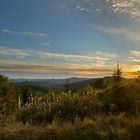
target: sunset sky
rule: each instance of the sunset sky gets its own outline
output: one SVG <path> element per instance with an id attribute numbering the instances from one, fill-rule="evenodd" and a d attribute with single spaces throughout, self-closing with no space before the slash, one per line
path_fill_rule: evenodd
<path id="1" fill-rule="evenodd" d="M 116 64 L 119 61 L 125 77 L 132 77 L 135 71 L 140 68 L 140 0 L 0 0 L 0 73 L 8 76 L 11 78 L 63 78 L 75 76 L 78 77 L 88 77 L 92 78 L 97 77 L 102 77 L 111 75 Z"/>

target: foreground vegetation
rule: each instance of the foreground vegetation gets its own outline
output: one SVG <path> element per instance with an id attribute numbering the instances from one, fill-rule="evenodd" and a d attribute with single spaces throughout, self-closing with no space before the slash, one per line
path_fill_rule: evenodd
<path id="1" fill-rule="evenodd" d="M 20 122 L 18 122 L 14 120 L 8 120 L 8 122 L 1 122 L 0 129 L 0 138 L 3 140 L 20 140 L 71 140 L 139 140 L 140 136 L 140 117 L 128 116 L 124 114 L 121 114 L 117 115 L 108 115 L 96 116 L 93 118 L 86 118 L 82 121 L 77 118 L 77 120 L 75 117 L 75 123 L 73 124 L 70 122 L 61 122 L 57 120 L 55 120 L 50 124 L 46 125 L 33 125 L 29 123 L 24 124 Z"/>
<path id="2" fill-rule="evenodd" d="M 104 83 L 103 79 L 99 79 L 85 88 L 75 92 L 71 92 L 69 84 L 64 85 L 64 90 L 60 92 L 55 91 L 51 91 L 47 94 L 39 93 L 34 94 L 30 89 L 30 87 L 26 87 L 13 84 L 10 83 L 7 77 L 1 75 L 0 80 L 0 139 L 5 140 L 10 140 L 8 139 L 16 140 L 20 140 L 24 139 L 29 140 L 38 140 L 42 139 L 55 140 L 79 140 L 139 140 L 140 138 L 140 81 L 137 79 L 129 80 L 123 79 L 117 76 L 115 80 L 113 79 L 108 82 Z"/>

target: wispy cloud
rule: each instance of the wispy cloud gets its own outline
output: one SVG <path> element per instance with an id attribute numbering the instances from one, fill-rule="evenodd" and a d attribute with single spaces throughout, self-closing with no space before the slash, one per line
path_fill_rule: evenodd
<path id="1" fill-rule="evenodd" d="M 78 55 L 74 54 L 65 54 L 55 53 L 51 53 L 39 52 L 40 57 L 43 59 L 59 59 L 63 60 L 62 59 L 66 61 L 78 63 L 80 62 L 82 63 L 86 62 L 87 63 L 93 63 L 95 64 L 97 60 L 98 62 L 99 63 L 103 63 L 103 62 L 112 60 L 117 58 L 118 56 L 117 54 L 113 53 L 104 53 L 100 51 L 97 52 L 89 54 L 82 54 L 84 55 L 80 54 L 82 55 L 76 54 Z"/>
<path id="2" fill-rule="evenodd" d="M 31 55 L 27 52 L 19 49 L 15 49 L 11 48 L 0 47 L 0 56 L 15 56 L 20 58 L 24 58 L 28 56 L 29 56 Z"/>
<path id="3" fill-rule="evenodd" d="M 46 42 L 42 44 L 43 46 L 47 47 L 51 47 L 51 44 L 47 42 Z"/>
<path id="4" fill-rule="evenodd" d="M 55 60 L 60 60 L 59 63 L 68 62 L 75 64 L 82 64 L 82 63 L 86 64 L 103 65 L 107 62 L 111 61 L 112 62 L 117 60 L 118 55 L 114 53 L 110 53 L 98 51 L 96 52 L 85 54 L 74 54 L 58 53 L 46 52 L 34 50 L 25 50 L 10 48 L 4 47 L 0 47 L 0 55 L 3 56 L 15 56 L 20 58 L 31 57 L 36 57 L 38 59 Z"/>
<path id="5" fill-rule="evenodd" d="M 123 14 L 127 14 L 127 15 L 140 21 L 140 1 L 138 0 L 112 0 L 112 8 L 116 13 Z"/>
<path id="6" fill-rule="evenodd" d="M 42 74 L 41 73 L 51 74 L 60 73 L 58 74 L 62 73 L 74 75 L 74 74 L 79 75 L 85 76 L 88 75 L 96 76 L 99 75 L 97 76 L 105 75 L 103 76 L 108 75 L 110 75 L 112 72 L 112 68 L 110 67 L 105 67 L 107 68 L 102 67 L 98 67 L 82 65 L 75 66 L 71 65 L 58 65 L 60 66 L 56 65 L 52 66 L 53 65 L 42 65 L 38 64 L 34 65 L 30 65 L 12 64 L 4 65 L 0 64 L 0 71 L 2 72 L 25 73 L 38 73 Z"/>
<path id="7" fill-rule="evenodd" d="M 106 65 L 106 62 L 111 61 L 111 62 L 117 58 L 117 54 L 111 53 L 104 53 L 100 51 L 99 51 L 89 54 L 81 55 L 83 54 L 70 54 L 54 53 L 46 52 L 31 50 L 23 50 L 11 48 L 8 48 L 0 47 L 0 56 L 1 60 L 5 58 L 5 57 L 2 56 L 10 57 L 12 59 L 8 61 L 0 61 L 0 71 L 3 72 L 9 72 L 36 73 L 52 73 L 50 74 L 57 73 L 65 73 L 83 75 L 99 75 L 104 74 L 102 75 L 107 75 L 112 72 L 111 66 Z M 22 59 L 15 59 L 18 58 L 25 58 L 28 57 L 36 57 L 37 62 L 34 64 L 36 62 L 28 63 L 22 63 Z M 58 62 L 54 61 L 55 62 L 49 61 L 52 60 L 62 60 Z M 51 64 L 45 62 L 47 61 L 41 60 L 43 59 L 48 60 L 47 62 L 52 62 Z M 39 63 L 42 62 L 41 64 Z"/>
<path id="8" fill-rule="evenodd" d="M 132 50 L 130 50 L 129 53 L 129 58 L 126 60 L 130 63 L 128 64 L 131 64 L 131 66 L 136 66 L 140 65 L 140 51 Z"/>
<path id="9" fill-rule="evenodd" d="M 91 10 L 89 8 L 80 6 L 81 5 L 76 5 L 76 9 L 81 11 L 89 13 L 87 12 L 91 12 Z"/>
<path id="10" fill-rule="evenodd" d="M 88 77 L 88 75 L 91 79 L 91 76 L 96 77 L 96 76 L 98 77 L 107 76 L 111 76 L 113 72 L 113 66 L 109 65 L 111 66 L 105 65 L 107 66 L 99 66 L 83 65 L 84 64 L 80 65 L 66 64 L 53 65 L 45 64 L 47 65 L 39 64 L 16 64 L 8 63 L 6 64 L 0 63 L 0 72 L 9 73 L 22 73 L 26 74 L 31 73 L 33 74 L 38 73 L 39 75 L 43 74 L 48 75 L 46 74 L 52 75 L 59 74 L 61 75 L 62 73 L 68 75 L 72 75 L 84 77 Z M 123 67 L 123 76 L 130 77 L 134 77 L 136 73 L 135 74 L 134 70 L 131 70 L 131 67 Z"/>
<path id="11" fill-rule="evenodd" d="M 66 4 L 65 0 L 61 0 L 61 4 L 62 3 L 66 6 L 68 3 L 68 1 L 73 3 L 75 4 L 75 8 L 80 11 L 90 13 L 95 13 L 100 14 L 104 12 L 111 11 L 112 11 L 117 14 L 122 15 L 126 15 L 139 21 L 140 21 L 140 1 L 138 0 L 68 0 Z"/>
<path id="12" fill-rule="evenodd" d="M 6 48 L 2 48 L 1 46 L 0 51 L 0 56 L 15 56 L 18 58 L 32 57 L 41 57 L 39 58 L 44 59 L 51 60 L 58 59 L 65 60 L 67 61 L 63 61 L 52 63 L 46 63 L 46 61 L 42 61 L 42 64 L 38 58 L 39 61 L 33 61 L 28 63 L 28 62 L 21 63 L 20 59 L 17 59 L 18 61 L 11 60 L 7 61 L 0 61 L 0 70 L 1 72 L 22 73 L 41 73 L 54 75 L 53 74 L 63 73 L 71 75 L 88 76 L 94 76 L 92 77 L 99 76 L 107 76 L 112 75 L 114 64 L 112 64 L 113 60 L 116 61 L 115 59 L 119 56 L 118 55 L 113 53 L 104 53 L 100 51 L 95 52 L 90 54 L 83 55 L 79 55 L 65 54 L 41 52 L 30 50 L 25 50 Z M 140 52 L 138 51 L 130 51 L 129 53 L 131 58 L 129 58 L 129 62 L 133 60 L 133 64 L 137 62 L 133 59 L 140 58 Z M 126 69 L 128 66 L 133 66 L 129 65 L 124 69 L 123 67 L 123 72 L 125 76 L 129 76 L 132 75 L 130 70 L 131 67 L 128 69 Z M 72 63 L 67 63 L 70 62 Z"/>
<path id="13" fill-rule="evenodd" d="M 136 57 L 140 57 L 140 51 L 132 50 L 134 51 L 131 50 L 129 51 L 131 55 Z"/>
<path id="14" fill-rule="evenodd" d="M 128 30 L 128 28 L 120 27 L 95 27 L 91 25 L 90 26 L 91 28 L 102 33 L 108 34 L 109 35 L 113 35 L 120 39 L 126 40 L 126 41 L 134 43 L 140 43 L 140 37 L 139 39 L 140 33 L 140 31 L 138 29 L 136 30 L 133 29 L 133 30 L 129 28 Z"/>
<path id="15" fill-rule="evenodd" d="M 71 0 L 76 4 L 75 8 L 79 10 L 85 12 L 90 13 L 94 13 L 101 14 L 101 13 L 110 11 L 111 12 L 113 11 L 115 14 L 120 15 L 128 16 L 138 21 L 140 21 L 140 2 L 139 0 Z M 70 1 L 72 1 L 70 0 L 68 0 Z"/>
<path id="16" fill-rule="evenodd" d="M 19 32 L 7 29 L 4 29 L 0 31 L 2 31 L 2 32 L 10 34 L 22 35 L 29 36 L 36 36 L 45 37 L 46 35 L 46 33 L 38 32 Z"/>

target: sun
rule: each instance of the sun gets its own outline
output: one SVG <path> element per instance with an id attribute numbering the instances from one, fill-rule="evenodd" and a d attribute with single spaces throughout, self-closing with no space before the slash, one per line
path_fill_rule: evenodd
<path id="1" fill-rule="evenodd" d="M 138 73 L 139 71 L 140 73 L 140 67 L 139 67 L 136 69 Z"/>

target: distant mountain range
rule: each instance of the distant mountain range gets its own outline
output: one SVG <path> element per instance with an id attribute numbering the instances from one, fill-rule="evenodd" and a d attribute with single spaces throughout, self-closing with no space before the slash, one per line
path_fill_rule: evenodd
<path id="1" fill-rule="evenodd" d="M 33 90 L 47 92 L 49 91 L 47 90 L 53 88 L 58 90 L 62 90 L 64 86 L 65 83 L 66 85 L 66 81 L 68 81 L 70 86 L 71 90 L 78 90 L 83 88 L 87 86 L 92 82 L 93 82 L 99 78 L 84 78 L 70 77 L 72 78 L 64 79 L 11 79 L 11 82 L 16 84 L 30 86 Z M 104 82 L 110 81 L 113 78 L 109 77 L 105 77 L 104 79 L 103 77 Z"/>
<path id="2" fill-rule="evenodd" d="M 73 83 L 82 81 L 87 80 L 88 80 L 88 78 L 84 78 L 70 77 L 72 78 L 62 79 L 23 79 L 25 78 L 21 79 L 11 79 L 10 81 L 13 83 L 34 83 L 43 84 L 43 83 L 51 85 L 61 85 L 66 83 L 66 80 L 68 80 L 70 84 Z"/>

